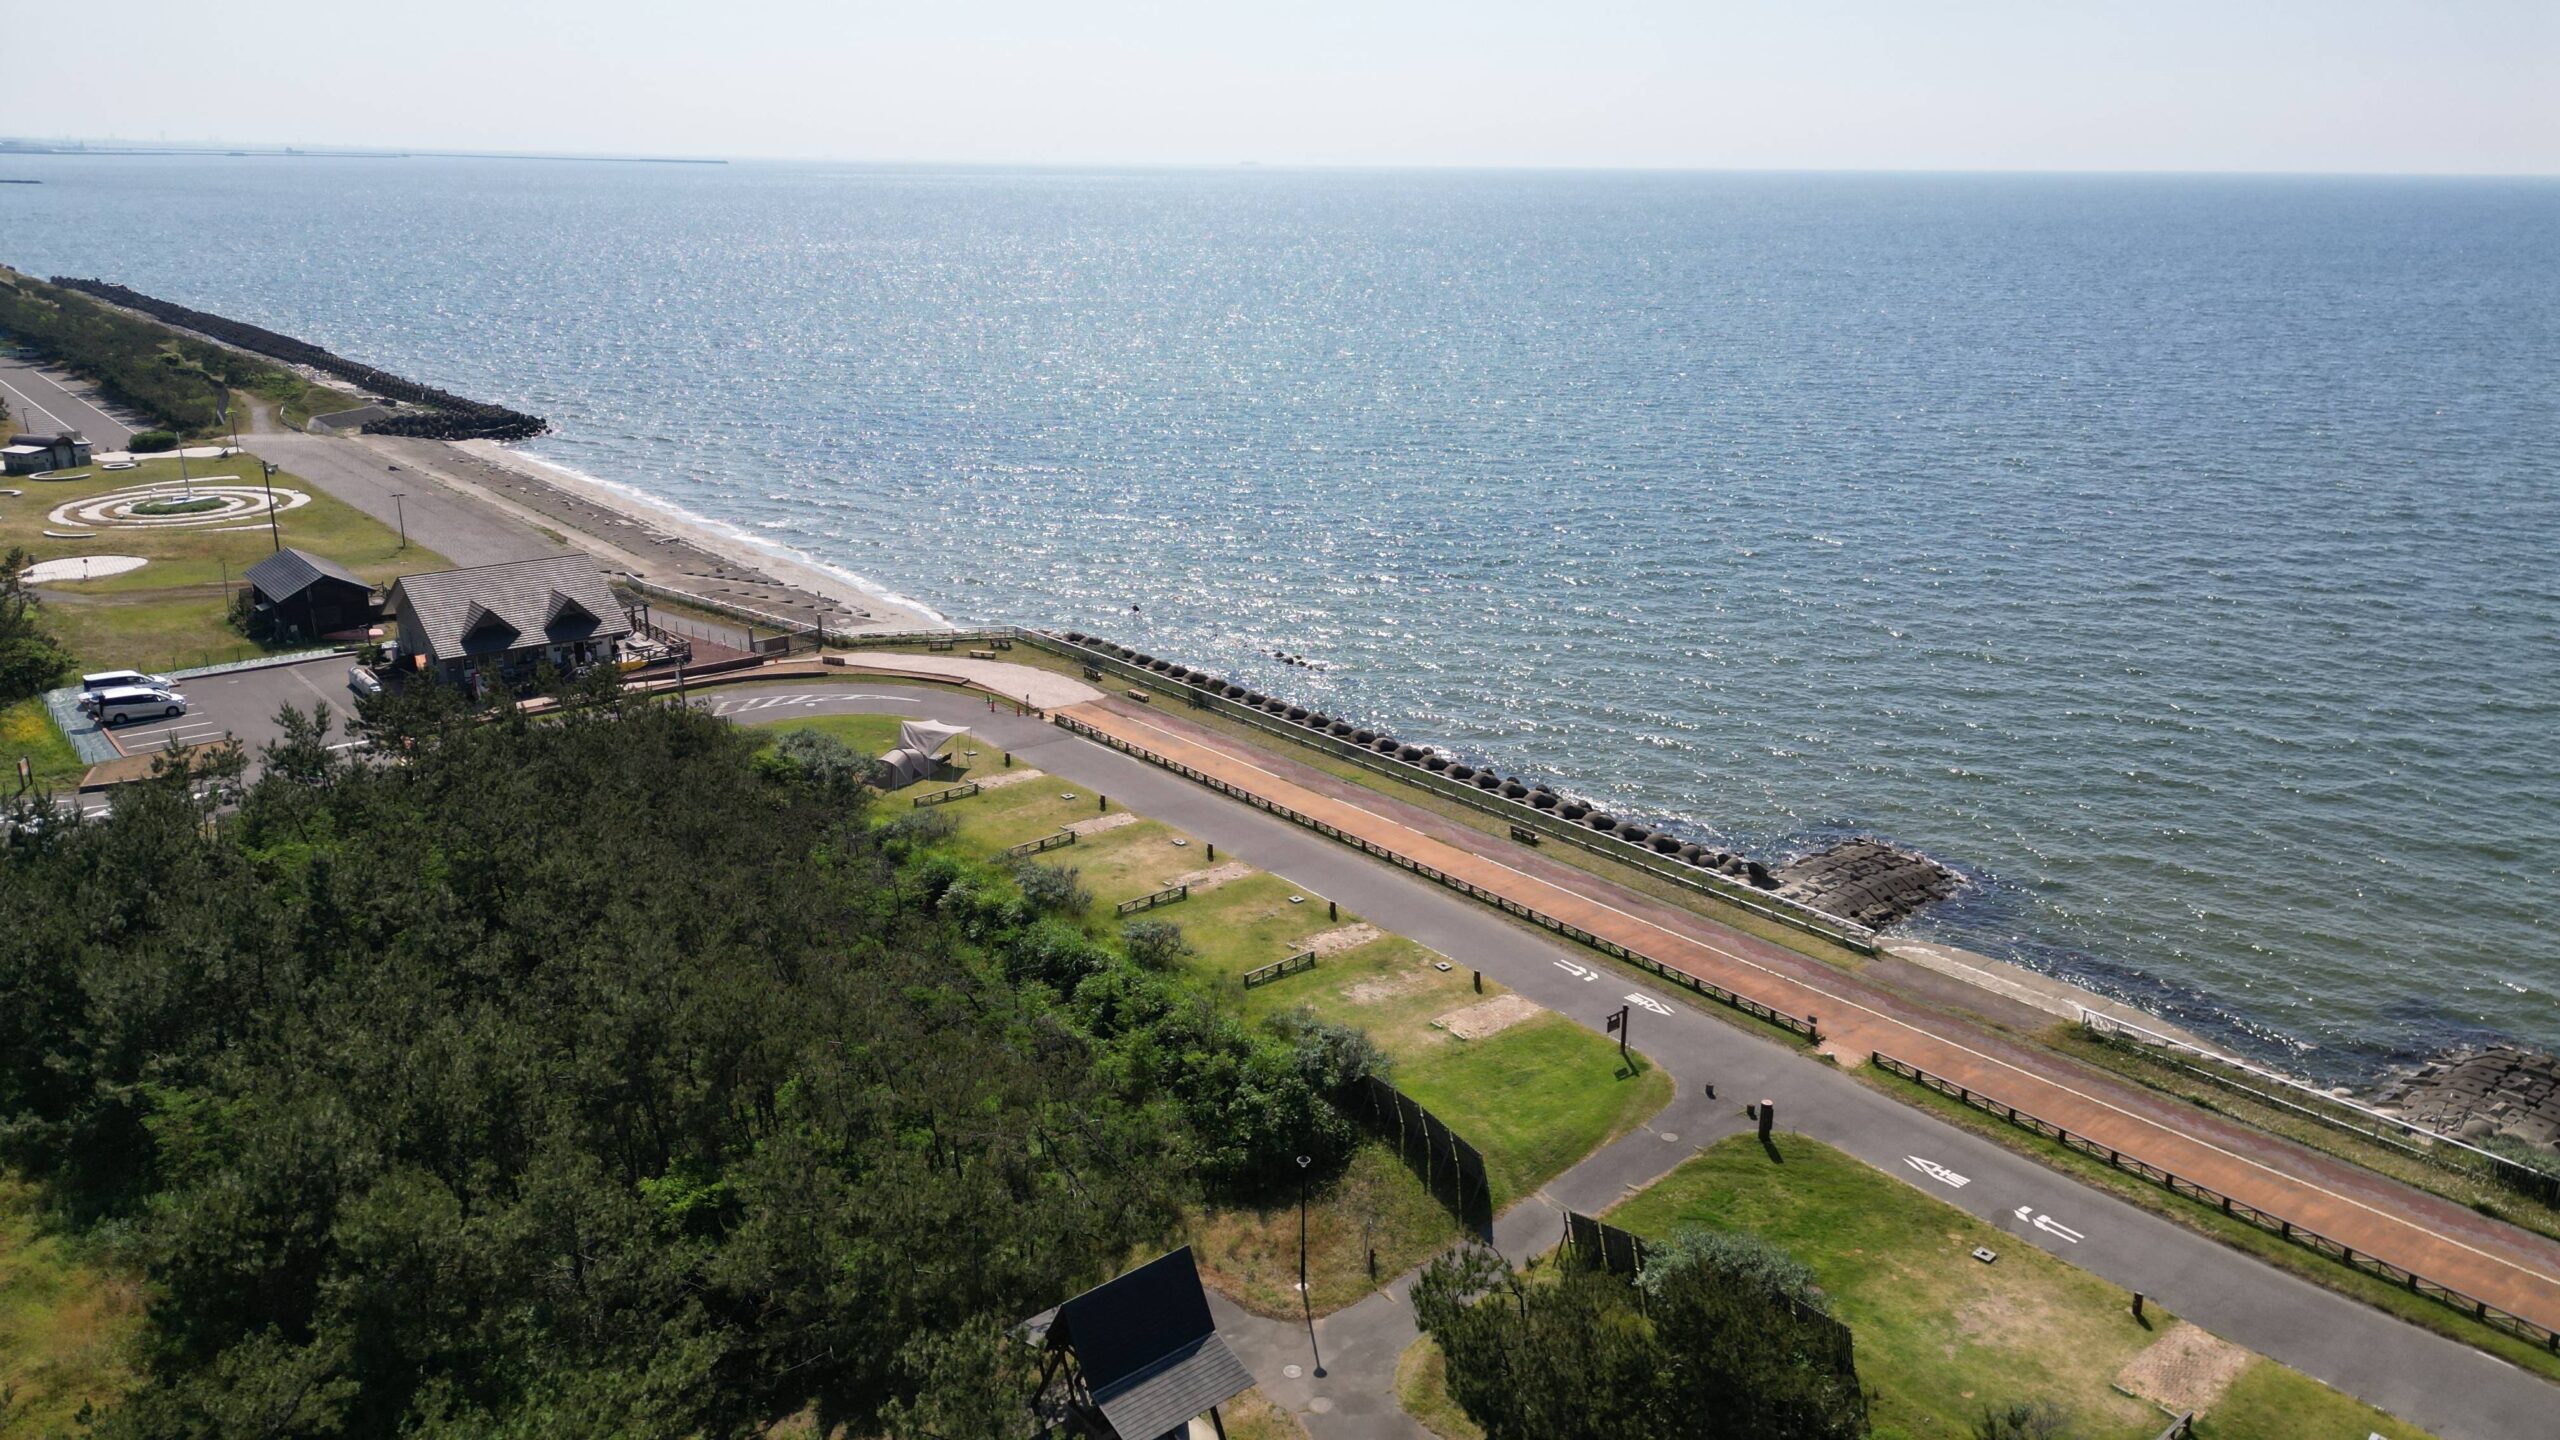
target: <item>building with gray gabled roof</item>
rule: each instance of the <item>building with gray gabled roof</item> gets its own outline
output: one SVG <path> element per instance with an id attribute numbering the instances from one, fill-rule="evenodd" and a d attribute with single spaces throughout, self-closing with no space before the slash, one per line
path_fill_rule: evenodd
<path id="1" fill-rule="evenodd" d="M 259 630 L 297 633 L 309 639 L 364 630 L 374 619 L 374 586 L 333 560 L 288 546 L 248 569 L 244 577 L 252 591 L 252 615 Z"/>
<path id="2" fill-rule="evenodd" d="M 594 563 L 581 555 L 561 555 L 406 576 L 393 584 L 388 606 L 397 623 L 402 665 L 457 678 L 486 662 L 515 673 L 546 661 L 566 672 L 613 661 L 631 628 L 620 605 Z"/>

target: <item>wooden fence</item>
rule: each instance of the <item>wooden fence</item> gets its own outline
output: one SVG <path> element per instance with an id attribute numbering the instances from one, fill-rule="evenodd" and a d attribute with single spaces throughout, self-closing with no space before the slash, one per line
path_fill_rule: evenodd
<path id="1" fill-rule="evenodd" d="M 1307 828 L 1541 926 L 1561 936 L 1641 968 L 1676 987 L 1733 1008 L 1811 1040 L 1820 1039 L 1815 1023 L 1710 982 L 1617 942 L 1596 935 L 1525 904 L 1285 806 L 1063 714 L 1053 715 L 1053 723 L 1074 733 L 1159 766 L 1254 807 Z"/>
<path id="2" fill-rule="evenodd" d="M 1063 830 L 1055 834 L 1005 848 L 1000 854 L 1006 858 L 1019 858 L 1074 844 L 1078 838 L 1077 831 Z"/>
<path id="3" fill-rule="evenodd" d="M 945 789 L 913 797 L 911 801 L 911 807 L 919 808 L 946 803 L 979 794 L 981 786 L 976 782 L 964 782 Z"/>
<path id="4" fill-rule="evenodd" d="M 1081 663 L 1097 683 L 1103 671 L 1181 694 L 1192 705 L 1296 744 L 1305 745 L 1399 783 L 1423 789 L 1477 811 L 1701 893 L 1750 912 L 1863 953 L 1876 954 L 1875 933 L 1864 926 L 1600 832 L 1529 805 L 1382 754 L 1121 658 L 1114 651 L 1034 630 L 1014 632 L 1029 645 Z"/>
<path id="5" fill-rule="evenodd" d="M 2560 1354 L 2560 1334 L 2334 1239 L 2110 1147 L 2098 1141 L 1879 1051 L 1870 1054 L 1878 1069 L 1899 1075 L 2108 1163 L 2112 1167 L 2140 1177 L 2348 1265 L 2455 1308 L 2491 1326 Z"/>
<path id="6" fill-rule="evenodd" d="M 1126 916 L 1184 900 L 1188 894 L 1188 884 L 1181 884 L 1162 889 L 1147 895 L 1119 903 L 1115 908 L 1118 915 Z"/>
<path id="7" fill-rule="evenodd" d="M 1308 950 L 1292 955 L 1280 961 L 1248 971 L 1244 977 L 1244 987 L 1250 989 L 1315 967 L 1317 960 L 1316 951 Z"/>

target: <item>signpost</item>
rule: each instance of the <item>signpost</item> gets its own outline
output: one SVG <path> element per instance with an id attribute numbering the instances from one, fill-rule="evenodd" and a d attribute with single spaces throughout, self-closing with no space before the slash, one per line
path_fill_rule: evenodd
<path id="1" fill-rule="evenodd" d="M 1632 1062 L 1628 1052 L 1629 1039 L 1628 1035 L 1631 1006 L 1624 1005 L 1608 1016 L 1606 1023 L 1606 1032 L 1617 1035 L 1623 1064 Z"/>

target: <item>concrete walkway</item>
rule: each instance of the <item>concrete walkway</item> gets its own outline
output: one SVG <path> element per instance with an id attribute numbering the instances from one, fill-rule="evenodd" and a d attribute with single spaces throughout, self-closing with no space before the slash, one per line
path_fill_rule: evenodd
<path id="1" fill-rule="evenodd" d="M 1923 1029 L 1837 984 L 1816 983 L 1776 968 L 1709 921 L 1670 925 L 1415 830 L 1362 804 L 1315 791 L 1271 770 L 1260 756 L 1102 704 L 1068 711 L 1072 719 L 1475 886 L 1790 1015 L 1817 1018 L 1827 1051 L 1852 1064 L 1878 1052 L 2078 1134 L 2103 1151 L 2116 1151 L 2538 1325 L 2560 1328 L 2560 1256 L 2490 1249 L 2281 1167 L 2285 1152 L 2269 1147 L 2245 1154 L 2137 1112 L 2093 1084 L 2029 1068 L 1993 1051 L 1978 1037 Z"/>
<path id="2" fill-rule="evenodd" d="M 1100 700 L 1102 692 L 1088 684 L 1040 667 L 930 653 L 923 655 L 867 651 L 828 655 L 828 664 L 847 668 L 943 676 L 960 683 L 976 685 L 1011 699 L 1024 699 L 1038 709 L 1058 709 Z"/>
<path id="3" fill-rule="evenodd" d="M 1496 911 L 1301 827 L 1031 717 L 989 710 L 984 696 L 937 686 L 850 679 L 840 671 L 709 691 L 748 724 L 830 713 L 896 713 L 962 725 L 1031 766 L 1100 792 L 1250 863 L 1313 888 L 1358 913 L 1597 1031 L 1606 1013 L 1637 994 L 1662 1008 L 1636 1012 L 1633 1045 L 1674 1079 L 1679 1099 L 1654 1120 L 1507 1211 L 1496 1223 L 1497 1241 L 1516 1255 L 1554 1244 L 1559 1202 L 1588 1213 L 1733 1129 L 1739 1099 L 1773 1098 L 1782 1128 L 1815 1137 L 2004 1231 L 2012 1246 L 2037 1246 L 2108 1282 L 2150 1295 L 2162 1308 L 2451 1440 L 2504 1440 L 2549 1432 L 2560 1389 L 2460 1342 L 2421 1329 L 2267 1264 L 1881 1092 L 1770 1037 L 1703 1013 L 1692 996 L 1596 970 L 1588 952 L 1519 925 Z M 1317 1440 L 1416 1436 L 1392 1397 L 1392 1368 L 1413 1330 L 1400 1292 L 1393 1288 L 1308 1326 L 1253 1317 L 1220 1300 L 1212 1306 L 1268 1394 L 1300 1415 Z M 2017 1216 L 2020 1206 L 2067 1224 L 2081 1239 L 2068 1241 Z M 1971 1182 L 1951 1190 L 1911 1166 L 1921 1157 Z M 1328 1374 L 1312 1374 L 1318 1345 Z M 1703 1100 L 1710 1081 L 1725 1099 Z"/>

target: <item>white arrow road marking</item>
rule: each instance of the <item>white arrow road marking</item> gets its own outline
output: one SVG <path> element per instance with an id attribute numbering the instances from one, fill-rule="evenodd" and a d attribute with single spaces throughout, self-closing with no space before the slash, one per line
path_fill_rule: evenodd
<path id="1" fill-rule="evenodd" d="M 2047 1215 L 2034 1213 L 2034 1206 L 2019 1206 L 2013 1213 L 2020 1221 L 2031 1221 L 2034 1228 L 2056 1236 L 2070 1243 L 2079 1244 L 2085 1237 L 2082 1233 L 2062 1225 Z"/>
<path id="2" fill-rule="evenodd" d="M 1567 960 L 1555 959 L 1553 962 L 1555 966 L 1578 978 L 1588 981 L 1594 978 L 1593 972 L 1578 964 Z"/>
<path id="3" fill-rule="evenodd" d="M 1970 1178 L 1956 1173 L 1933 1161 L 1914 1155 L 1906 1155 L 1906 1164 L 1917 1171 L 1951 1188 L 1962 1188 L 1970 1183 Z"/>
<path id="4" fill-rule="evenodd" d="M 1676 1013 L 1673 1008 L 1662 1002 L 1640 993 L 1630 993 L 1624 998 L 1633 1003 L 1660 1015 L 1669 1016 Z"/>

